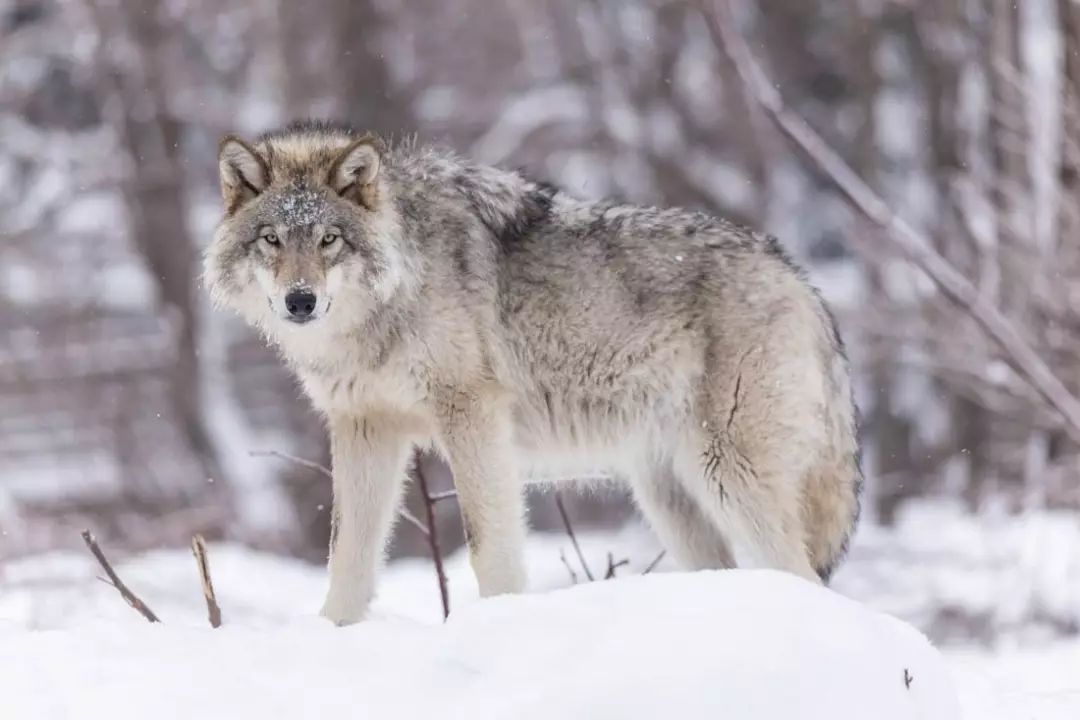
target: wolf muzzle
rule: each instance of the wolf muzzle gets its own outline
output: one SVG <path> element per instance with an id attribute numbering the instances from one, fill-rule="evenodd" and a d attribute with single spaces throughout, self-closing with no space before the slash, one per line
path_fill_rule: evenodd
<path id="1" fill-rule="evenodd" d="M 317 304 L 317 296 L 308 289 L 300 289 L 289 292 L 285 298 L 285 304 L 288 315 L 288 320 L 300 324 L 305 323 L 311 320 Z"/>

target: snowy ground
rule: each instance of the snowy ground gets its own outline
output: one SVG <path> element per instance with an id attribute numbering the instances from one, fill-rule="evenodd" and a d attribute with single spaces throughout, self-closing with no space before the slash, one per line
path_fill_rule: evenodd
<path id="1" fill-rule="evenodd" d="M 938 509 L 902 520 L 897 532 L 863 531 L 833 593 L 769 572 L 637 575 L 656 553 L 653 539 L 639 529 L 582 538 L 593 572 L 602 575 L 608 550 L 631 561 L 617 579 L 555 591 L 572 583 L 559 553 L 583 576 L 565 537 L 536 535 L 528 551 L 534 595 L 480 602 L 463 554 L 449 559 L 453 617 L 442 626 L 434 576 L 428 561 L 399 561 L 385 571 L 372 620 L 354 628 L 334 629 L 314 616 L 326 583 L 323 569 L 230 546 L 211 547 L 211 565 L 227 627 L 209 630 L 190 552 L 164 550 L 117 564 L 121 575 L 163 618 L 163 626 L 149 626 L 100 581 L 88 553 L 60 553 L 7 564 L 0 582 L 0 718 L 305 717 L 331 712 L 396 717 L 660 717 L 706 717 L 953 718 L 957 695 L 966 719 L 1080 718 L 1080 642 L 1018 631 L 1052 615 L 1054 624 L 1080 611 L 1067 557 L 1075 553 L 1039 551 L 1075 539 L 1076 521 L 1040 523 L 1033 537 L 1007 524 L 986 527 L 1000 545 L 987 550 L 961 515 Z M 939 621 L 930 610 L 951 604 L 977 616 L 980 606 L 1006 632 L 994 646 L 946 644 L 940 656 L 913 630 L 876 609 L 925 626 Z M 1014 563 L 1011 576 L 998 566 L 1012 562 L 1015 542 L 1027 547 L 1030 567 Z M 934 547 L 933 560 L 918 559 L 919 543 Z"/>
<path id="2" fill-rule="evenodd" d="M 79 584 L 45 617 L 29 594 L 20 602 L 4 602 L 4 613 L 13 620 L 1 630 L 0 701 L 22 718 L 386 717 L 551 718 L 829 718 L 954 718 L 958 702 L 946 664 L 923 636 L 906 624 L 791 576 L 770 571 L 653 574 L 585 584 L 568 589 L 481 601 L 456 596 L 462 606 L 445 626 L 432 617 L 430 568 L 409 563 L 390 572 L 379 610 L 369 622 L 341 630 L 296 610 L 315 607 L 324 580 L 318 571 L 220 546 L 212 558 L 228 625 L 217 632 L 206 627 L 189 557 L 161 552 L 120 569 L 165 621 L 152 627 L 118 601 L 103 583 Z M 77 558 L 56 558 L 45 565 L 81 564 Z M 454 580 L 464 579 L 461 559 L 454 561 Z M 26 622 L 59 629 L 26 631 Z"/>
<path id="3" fill-rule="evenodd" d="M 888 530 L 865 523 L 860 528 L 851 551 L 832 583 L 837 590 L 912 623 L 942 644 L 996 641 L 1030 646 L 1080 629 L 1080 515 L 1074 512 L 1041 512 L 1018 516 L 983 514 L 975 517 L 953 503 L 912 502 L 902 510 L 895 527 Z"/>

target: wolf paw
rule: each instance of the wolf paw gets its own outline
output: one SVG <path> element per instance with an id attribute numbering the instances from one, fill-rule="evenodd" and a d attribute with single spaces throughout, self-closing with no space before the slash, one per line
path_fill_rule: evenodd
<path id="1" fill-rule="evenodd" d="M 367 603 L 358 599 L 346 599 L 328 596 L 319 614 L 339 627 L 355 624 L 363 620 L 366 613 Z"/>

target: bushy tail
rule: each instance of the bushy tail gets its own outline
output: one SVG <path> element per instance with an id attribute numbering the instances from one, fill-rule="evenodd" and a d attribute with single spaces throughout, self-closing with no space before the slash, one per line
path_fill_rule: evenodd
<path id="1" fill-rule="evenodd" d="M 862 471 L 857 458 L 853 457 L 846 473 L 827 481 L 840 491 L 834 496 L 838 501 L 830 507 L 818 508 L 816 514 L 820 517 L 816 522 L 812 521 L 811 528 L 817 527 L 819 535 L 810 544 L 811 563 L 822 581 L 827 584 L 835 570 L 845 557 L 861 512 L 861 495 L 863 483 Z"/>

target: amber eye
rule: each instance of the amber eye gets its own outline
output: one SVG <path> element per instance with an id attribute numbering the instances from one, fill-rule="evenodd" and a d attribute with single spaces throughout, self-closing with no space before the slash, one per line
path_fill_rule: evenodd
<path id="1" fill-rule="evenodd" d="M 323 237 L 320 244 L 324 247 L 328 247 L 333 245 L 341 239 L 341 235 L 336 232 L 327 232 Z"/>
<path id="2" fill-rule="evenodd" d="M 260 240 L 271 246 L 276 246 L 280 245 L 280 241 L 278 237 L 273 231 L 268 231 L 263 233 L 259 236 L 259 240 Z"/>

